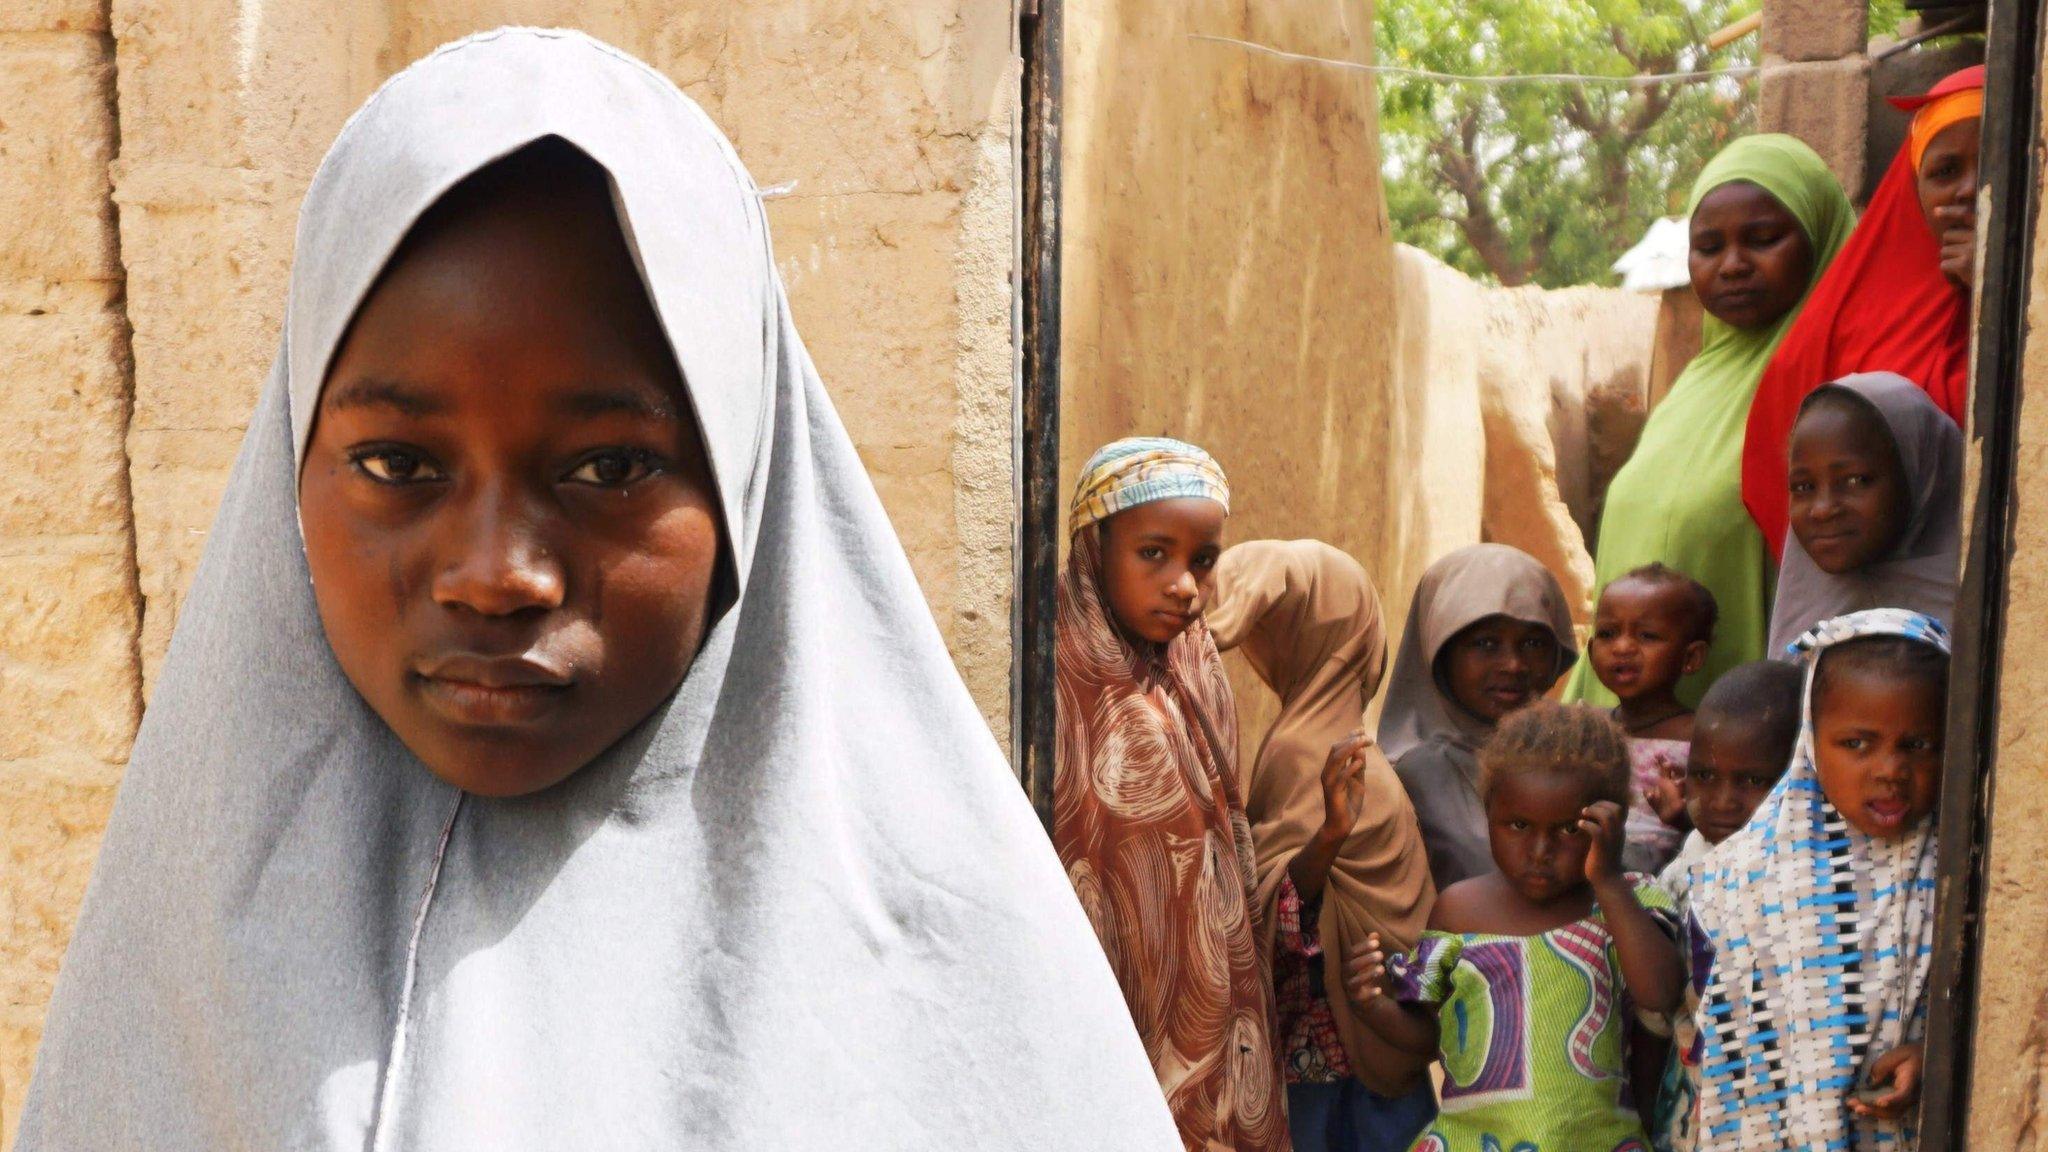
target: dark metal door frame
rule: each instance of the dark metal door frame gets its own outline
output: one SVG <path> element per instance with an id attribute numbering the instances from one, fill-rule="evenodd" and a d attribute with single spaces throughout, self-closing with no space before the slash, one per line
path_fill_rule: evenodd
<path id="1" fill-rule="evenodd" d="M 1972 420 L 1982 470 L 1969 513 L 1970 534 L 1956 612 L 1945 774 L 1941 798 L 1936 931 L 1922 1100 L 1921 1147 L 1929 1152 L 1966 1147 L 1976 980 L 1980 954 L 1983 864 L 1988 843 L 1996 756 L 2000 664 L 2005 640 L 2005 590 L 2014 532 L 2014 467 L 2033 248 L 2040 207 L 2036 189 L 2042 0 L 1993 0 L 1987 46 L 1987 91 L 1980 170 L 1991 205 L 1984 220 Z"/>
<path id="2" fill-rule="evenodd" d="M 1062 32 L 1064 0 L 1023 0 L 1019 12 L 1023 65 L 1022 120 L 1021 362 L 1017 457 L 1019 512 L 1018 564 L 1013 623 L 1012 715 L 1014 748 L 1021 779 L 1045 828 L 1052 828 L 1052 791 L 1057 727 L 1054 655 L 1057 579 L 1059 558 L 1060 264 Z"/>

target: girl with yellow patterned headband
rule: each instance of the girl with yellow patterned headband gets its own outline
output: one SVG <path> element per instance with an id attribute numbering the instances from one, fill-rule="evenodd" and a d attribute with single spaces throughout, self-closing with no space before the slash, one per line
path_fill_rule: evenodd
<path id="1" fill-rule="evenodd" d="M 1186 1148 L 1284 1152 L 1289 1140 L 1271 987 L 1252 901 L 1255 871 L 1252 840 L 1234 766 L 1238 739 L 1235 706 L 1215 645 L 1200 616 L 1209 598 L 1230 497 L 1224 473 L 1208 452 L 1181 441 L 1149 438 L 1118 441 L 1098 451 L 1083 470 L 1070 510 L 1071 552 L 1058 588 L 1056 663 L 1058 719 L 1054 843 L 1109 960 Z"/>

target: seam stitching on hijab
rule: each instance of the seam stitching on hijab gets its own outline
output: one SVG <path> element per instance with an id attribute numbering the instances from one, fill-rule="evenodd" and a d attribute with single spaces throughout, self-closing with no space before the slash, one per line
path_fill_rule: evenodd
<path id="1" fill-rule="evenodd" d="M 386 1123 L 392 1111 L 392 1101 L 404 1055 L 417 969 L 418 954 L 424 928 L 441 873 L 446 852 L 466 794 L 458 791 L 455 804 L 444 824 L 415 916 L 407 948 L 397 1016 L 372 1119 L 369 1152 L 383 1152 L 388 1147 Z"/>

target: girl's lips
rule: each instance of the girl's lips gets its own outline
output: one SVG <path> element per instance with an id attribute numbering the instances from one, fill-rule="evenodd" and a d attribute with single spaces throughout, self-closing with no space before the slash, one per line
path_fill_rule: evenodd
<path id="1" fill-rule="evenodd" d="M 1893 827 L 1903 825 L 1909 806 L 1904 800 L 1872 800 L 1865 803 L 1865 809 L 1875 823 L 1883 827 Z"/>
<path id="2" fill-rule="evenodd" d="M 454 724 L 470 727 L 518 727 L 537 723 L 551 716 L 569 693 L 569 685 L 545 684 L 489 685 L 448 678 L 424 677 L 420 682 L 423 696 L 430 708 Z"/>

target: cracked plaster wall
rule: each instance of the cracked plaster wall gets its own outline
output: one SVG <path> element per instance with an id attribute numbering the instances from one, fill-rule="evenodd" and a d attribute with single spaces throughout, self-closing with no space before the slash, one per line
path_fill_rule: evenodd
<path id="1" fill-rule="evenodd" d="M 1019 79 L 1008 0 L 822 0 L 800 6 L 773 0 L 378 0 L 296 5 L 270 0 L 12 0 L 0 5 L 0 298 L 0 445 L 15 463 L 0 480 L 0 836 L 0 1143 L 10 1143 L 47 998 L 130 742 L 276 339 L 299 197 L 335 131 L 384 77 L 447 39 L 502 24 L 576 24 L 665 70 L 723 126 L 762 185 L 797 185 L 768 209 L 797 320 L 897 528 L 957 662 L 998 735 L 1007 733 L 1012 534 L 1012 130 Z"/>
<path id="2" fill-rule="evenodd" d="M 2028 330 L 2020 381 L 2012 545 L 2008 561 L 2002 666 L 2000 670 L 1985 872 L 1967 1130 L 1969 1148 L 2038 1152 L 2048 1148 L 2048 980 L 2043 979 L 2041 957 L 2048 952 L 2048 875 L 2039 864 L 2048 851 L 2048 747 L 2041 735 L 2048 722 L 2048 675 L 2037 661 L 2035 643 L 2048 632 L 2048 399 L 2048 234 L 2037 219 L 2025 322 Z M 1979 472 L 1977 446 L 1973 440 L 1968 472 L 1972 489 Z"/>

